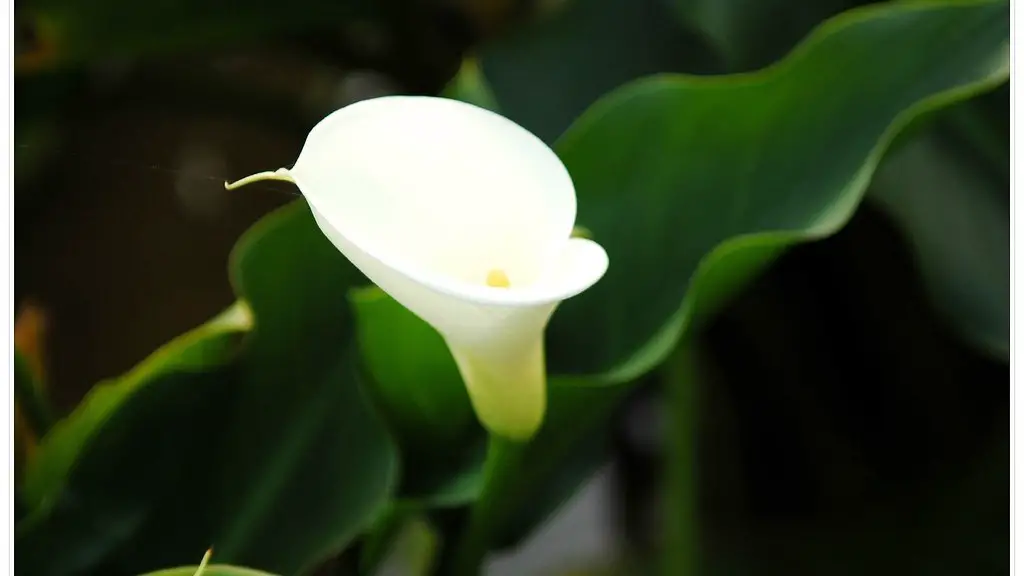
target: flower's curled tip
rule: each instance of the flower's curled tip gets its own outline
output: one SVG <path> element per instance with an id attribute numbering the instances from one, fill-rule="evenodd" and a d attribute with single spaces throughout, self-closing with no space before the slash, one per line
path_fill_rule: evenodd
<path id="1" fill-rule="evenodd" d="M 269 180 L 286 181 L 294 184 L 296 182 L 287 168 L 281 168 L 275 171 L 269 171 L 253 174 L 231 183 L 227 182 L 224 185 L 226 190 L 232 190 L 257 181 Z"/>

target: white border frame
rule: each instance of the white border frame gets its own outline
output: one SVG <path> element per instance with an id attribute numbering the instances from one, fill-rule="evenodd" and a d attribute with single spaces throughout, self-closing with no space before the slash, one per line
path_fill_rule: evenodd
<path id="1" fill-rule="evenodd" d="M 1024 437 L 1024 427 L 1015 426 L 1014 414 L 1022 412 L 1017 408 L 1024 401 L 1024 397 L 1015 392 L 1016 385 L 1020 384 L 1015 364 L 1018 357 L 1015 335 L 1016 331 L 1021 324 L 1021 308 L 1014 305 L 1014 297 L 1021 284 L 1017 279 L 1021 269 L 1016 264 L 1016 257 L 1020 252 L 1016 248 L 1019 241 L 1019 235 L 1014 225 L 1014 221 L 1020 221 L 1020 212 L 1024 205 L 1014 201 L 1020 187 L 1018 168 L 1023 160 L 1020 147 L 1015 145 L 1022 128 L 1021 116 L 1014 114 L 1014 109 L 1022 96 L 1012 80 L 1014 62 L 1019 61 L 1020 43 L 1015 40 L 1013 32 L 1014 24 L 1018 23 L 1021 15 L 1020 0 L 1008 0 L 1011 13 L 1011 41 L 1010 58 L 1011 68 L 1010 91 L 1011 96 L 1010 115 L 1011 188 L 1010 193 L 1011 220 L 1010 273 L 1011 302 L 1010 349 L 1010 418 L 1011 442 L 1010 511 L 1010 558 L 1011 574 L 1017 574 L 1017 550 L 1024 545 L 1024 535 L 1017 529 L 1018 521 L 1024 514 L 1024 502 L 1014 496 L 1022 481 L 1018 468 L 1021 461 L 1019 455 Z"/>

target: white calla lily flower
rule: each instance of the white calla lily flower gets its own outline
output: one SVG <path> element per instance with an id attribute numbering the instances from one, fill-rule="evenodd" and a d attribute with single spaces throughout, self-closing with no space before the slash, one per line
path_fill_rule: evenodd
<path id="1" fill-rule="evenodd" d="M 576 197 L 571 177 L 555 153 L 532 133 L 496 113 L 457 100 L 420 96 L 386 96 L 354 103 L 331 114 L 312 129 L 293 168 L 252 175 L 227 187 L 264 179 L 293 181 L 305 197 L 323 234 L 378 287 L 441 333 L 460 370 L 479 420 L 493 433 L 516 439 L 532 437 L 542 422 L 546 403 L 544 330 L 558 303 L 591 287 L 603 276 L 609 263 L 605 250 L 591 240 L 571 237 L 576 215 Z"/>

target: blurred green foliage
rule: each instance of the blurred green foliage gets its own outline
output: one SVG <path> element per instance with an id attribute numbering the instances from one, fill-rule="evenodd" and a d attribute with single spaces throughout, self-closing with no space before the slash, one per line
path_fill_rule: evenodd
<path id="1" fill-rule="evenodd" d="M 308 0 L 284 6 L 275 0 L 212 3 L 194 0 L 182 0 L 141 3 L 121 0 L 108 0 L 98 3 L 83 3 L 66 0 L 29 0 L 19 5 L 18 23 L 22 36 L 23 46 L 18 64 L 20 69 L 29 72 L 38 69 L 61 68 L 106 59 L 137 58 L 247 41 L 251 42 L 317 27 L 336 26 L 350 18 L 371 16 L 375 8 L 374 3 L 361 0 Z"/>
<path id="2" fill-rule="evenodd" d="M 579 197 L 578 223 L 609 252 L 610 271 L 593 289 L 560 305 L 547 332 L 549 408 L 542 430 L 529 444 L 495 448 L 475 421 L 454 363 L 435 331 L 373 286 L 323 237 L 301 199 L 259 221 L 237 244 L 228 269 L 238 301 L 231 310 L 175 340 L 122 377 L 103 383 L 44 435 L 17 493 L 26 510 L 16 529 L 19 575 L 195 574 L 188 565 L 212 544 L 216 564 L 203 569 L 206 575 L 307 574 L 329 559 L 357 557 L 337 573 L 371 573 L 407 522 L 425 517 L 441 537 L 432 570 L 440 575 L 453 566 L 473 572 L 487 551 L 517 545 L 540 524 L 606 459 L 612 420 L 626 398 L 693 340 L 736 297 L 791 248 L 837 234 L 867 198 L 888 213 L 913 249 L 931 301 L 953 329 L 1000 362 L 1008 357 L 1008 105 L 1009 3 L 998 0 L 933 0 L 860 6 L 844 1 L 575 0 L 516 26 L 500 37 L 475 47 L 454 78 L 445 78 L 443 95 L 497 110 L 550 142 L 571 173 Z M 32 71 L 125 57 L 139 58 L 277 37 L 402 9 L 402 4 L 312 0 L 213 5 L 194 2 L 93 3 L 37 0 L 18 7 L 34 38 L 19 67 L 19 87 L 51 95 L 19 111 L 18 143 L 53 134 L 70 76 L 34 76 Z M 991 456 L 952 490 L 983 491 L 1003 474 Z M 936 525 L 969 524 L 970 506 L 955 502 L 930 512 Z M 689 488 L 668 502 L 690 523 L 694 497 Z M 960 573 L 1000 570 L 983 553 Z M 740 557 L 707 565 L 758 573 Z M 688 423 L 696 417 L 688 402 L 675 402 L 675 419 Z M 691 459 L 691 446 L 678 443 L 668 457 Z M 688 540 L 701 531 L 692 524 L 669 533 Z M 668 370 L 665 386 L 683 387 L 679 370 Z M 678 465 L 667 481 L 691 482 Z M 19 171 L 42 163 L 20 154 Z"/>

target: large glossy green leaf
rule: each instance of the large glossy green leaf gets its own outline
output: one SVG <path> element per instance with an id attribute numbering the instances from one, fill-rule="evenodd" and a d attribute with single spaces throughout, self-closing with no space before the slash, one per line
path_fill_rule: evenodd
<path id="1" fill-rule="evenodd" d="M 456 364 L 442 338 L 435 329 L 400 305 L 377 287 L 371 286 L 353 290 L 348 297 L 355 311 L 359 342 L 369 381 L 371 394 L 381 409 L 382 414 L 396 434 L 402 449 L 404 468 L 402 494 L 450 503 L 468 501 L 472 494 L 462 472 L 472 477 L 480 458 L 479 450 L 473 450 L 482 438 L 483 432 L 476 419 Z"/>
<path id="2" fill-rule="evenodd" d="M 367 369 L 376 383 L 373 388 L 389 415 L 394 417 L 402 439 L 412 449 L 430 450 L 432 445 L 442 447 L 465 437 L 474 422 L 472 408 L 456 364 L 439 333 L 375 286 L 353 290 L 348 297 L 355 311 L 360 343 Z"/>
<path id="3" fill-rule="evenodd" d="M 37 489 L 42 507 L 19 526 L 17 548 L 26 573 L 49 575 L 134 573 L 187 564 L 213 545 L 219 561 L 287 574 L 299 574 L 353 540 L 384 510 L 397 480 L 397 457 L 393 443 L 363 395 L 357 368 L 353 318 L 344 296 L 349 288 L 364 281 L 319 232 L 304 202 L 299 201 L 266 218 L 243 237 L 235 253 L 231 272 L 255 324 L 235 361 L 215 370 L 207 362 L 209 351 L 171 345 L 127 379 L 121 397 L 100 387 L 80 409 L 81 415 L 55 427 L 52 453 L 61 456 L 78 451 L 72 467 L 52 456 Z"/>
<path id="4" fill-rule="evenodd" d="M 741 282 L 787 245 L 832 234 L 848 220 L 861 198 L 887 143 L 913 115 L 1002 83 L 1007 78 L 1009 19 L 1005 1 L 896 4 L 853 11 L 823 24 L 783 62 L 757 73 L 706 79 L 666 75 L 639 81 L 620 89 L 588 110 L 555 146 L 576 183 L 579 199 L 578 219 L 608 251 L 611 263 L 607 275 L 592 289 L 560 306 L 547 333 L 550 365 L 555 372 L 574 374 L 618 372 L 620 379 L 642 372 L 660 361 L 693 318 L 714 310 Z"/>
<path id="5" fill-rule="evenodd" d="M 491 86 L 496 107 L 547 142 L 553 142 L 574 119 L 603 94 L 629 81 L 651 74 L 663 72 L 711 72 L 721 70 L 708 47 L 700 38 L 678 25 L 670 8 L 660 0 L 566 0 L 556 13 L 482 49 L 480 59 L 484 75 Z"/>
<path id="6" fill-rule="evenodd" d="M 239 293 L 251 304 L 257 323 L 241 364 L 245 388 L 230 419 L 223 470 L 214 503 L 222 522 L 214 545 L 220 561 L 288 574 L 302 573 L 318 561 L 344 547 L 384 511 L 397 479 L 397 457 L 394 445 L 363 393 L 359 377 L 353 315 L 344 297 L 347 291 L 364 280 L 319 231 L 305 202 L 300 200 L 265 218 L 241 239 L 233 255 L 232 276 Z"/>
<path id="7" fill-rule="evenodd" d="M 665 74 L 630 83 L 593 105 L 555 144 L 578 189 L 578 220 L 610 254 L 609 272 L 594 288 L 561 304 L 548 329 L 549 368 L 556 374 L 588 376 L 583 382 L 613 384 L 631 381 L 659 364 L 688 330 L 713 313 L 788 246 L 830 235 L 844 225 L 857 207 L 888 143 L 915 116 L 1001 84 L 1008 75 L 1009 18 L 1006 2 L 955 1 L 925 4 L 895 4 L 851 11 L 823 24 L 782 62 L 757 73 L 708 78 Z M 569 437 L 587 436 L 573 419 L 603 410 L 597 399 L 612 392 L 600 387 L 578 386 L 565 415 L 552 410 L 541 435 L 515 457 L 530 475 L 483 492 L 489 513 L 508 523 L 525 501 L 542 497 L 546 482 L 567 470 L 560 465 L 579 448 Z M 501 111 L 519 122 L 533 118 L 507 106 L 500 85 L 493 86 Z M 553 54 L 538 49 L 532 58 Z"/>
<path id="8" fill-rule="evenodd" d="M 250 329 L 252 320 L 247 306 L 240 301 L 210 322 L 165 345 L 123 377 L 96 386 L 73 412 L 57 423 L 43 439 L 25 478 L 23 497 L 31 507 L 31 514 L 19 524 L 15 538 L 20 570 L 27 574 L 53 575 L 103 573 L 113 566 L 132 565 L 131 558 L 113 558 L 119 550 L 129 550 L 157 566 L 167 550 L 185 551 L 191 557 L 208 544 L 203 542 L 209 535 L 202 503 L 206 481 L 205 473 L 215 456 L 208 448 L 217 444 L 218 409 L 230 398 L 235 382 L 229 363 L 238 349 L 241 334 Z M 150 539 L 154 527 L 173 514 L 180 518 Z"/>
<path id="9" fill-rule="evenodd" d="M 875 187 L 874 194 L 907 235 L 919 257 L 925 279 L 939 310 L 960 327 L 971 341 L 986 350 L 1005 357 L 1008 344 L 1008 320 L 1000 309 L 1008 311 L 1008 266 L 996 264 L 1000 256 L 1008 257 L 1007 244 L 1000 239 L 1008 234 L 1008 215 L 992 211 L 999 204 L 989 197 L 980 198 L 977 205 L 970 206 L 972 195 L 968 189 L 989 186 L 1007 188 L 1009 184 L 1009 141 L 1004 131 L 986 124 L 973 101 L 939 114 L 922 114 L 920 125 L 946 124 L 945 129 L 926 137 L 928 144 L 914 144 L 916 152 L 903 153 L 878 176 L 886 182 Z M 684 25 L 700 31 L 709 38 L 731 70 L 748 70 L 768 63 L 787 50 L 821 18 L 862 2 L 858 0 L 665 0 L 673 6 Z M 933 192 L 923 180 L 939 180 L 940 171 L 952 177 Z M 962 141 L 959 147 L 951 146 L 943 132 L 956 130 Z M 924 163 L 928 161 L 942 162 L 937 171 L 929 171 Z M 949 232 L 962 229 L 965 238 Z M 990 165 L 978 166 L 977 156 Z M 913 129 L 905 134 L 911 142 Z M 942 150 L 923 151 L 941 146 Z"/>
<path id="10" fill-rule="evenodd" d="M 116 411 L 134 394 L 161 376 L 177 372 L 188 372 L 205 369 L 227 362 L 239 343 L 239 335 L 250 329 L 252 320 L 247 306 L 240 301 L 208 323 L 174 340 L 158 350 L 126 375 L 96 386 L 70 415 L 56 424 L 41 441 L 38 452 L 27 471 L 23 491 L 25 500 L 32 508 L 39 508 L 47 502 L 56 499 L 71 469 L 77 461 L 86 445 Z"/>
<path id="11" fill-rule="evenodd" d="M 46 576 L 133 574 L 193 560 L 210 545 L 212 519 L 209 498 L 209 477 L 218 469 L 219 435 L 223 426 L 223 410 L 238 389 L 238 382 L 229 366 L 211 371 L 161 373 L 122 400 L 80 447 L 73 466 L 65 474 L 59 491 L 46 497 L 42 505 L 18 525 L 14 544 L 18 554 L 18 573 Z"/>

